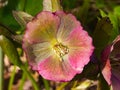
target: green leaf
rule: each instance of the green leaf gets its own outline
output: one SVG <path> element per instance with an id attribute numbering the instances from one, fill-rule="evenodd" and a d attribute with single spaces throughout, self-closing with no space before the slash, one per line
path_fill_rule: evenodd
<path id="1" fill-rule="evenodd" d="M 105 7 L 105 1 L 103 0 L 96 0 L 96 5 L 98 8 L 102 8 Z"/>
<path id="2" fill-rule="evenodd" d="M 13 17 L 12 12 L 12 10 L 16 10 L 16 8 L 18 4 L 18 0 L 9 0 L 7 5 L 3 8 L 0 8 L 0 23 L 4 24 L 4 25 L 9 27 L 9 28 L 13 30 L 17 30 L 21 28 L 20 27 L 19 25 Z"/>
<path id="3" fill-rule="evenodd" d="M 107 17 L 107 15 L 102 9 L 98 10 L 100 11 L 100 15 L 103 17 Z"/>
<path id="4" fill-rule="evenodd" d="M 111 42 L 114 35 L 113 27 L 109 19 L 110 18 L 104 17 L 106 18 L 101 18 L 103 19 L 99 20 L 96 26 L 95 30 L 93 34 L 93 42 L 96 48 L 95 50 L 96 54 L 98 57 L 99 59 L 100 57 L 101 52 L 105 46 Z"/>
<path id="5" fill-rule="evenodd" d="M 84 0 L 83 4 L 80 8 L 77 16 L 78 18 L 84 26 L 85 26 L 88 20 L 87 17 L 88 19 L 88 11 L 90 7 L 90 0 Z M 92 17 L 91 16 L 91 18 L 92 18 Z"/>
<path id="6" fill-rule="evenodd" d="M 12 63 L 20 67 L 26 74 L 30 80 L 31 80 L 35 90 L 39 90 L 39 89 L 36 82 L 32 76 L 30 72 L 31 71 L 28 71 L 26 66 L 23 64 L 22 63 L 19 58 L 18 53 L 12 42 L 5 37 L 6 36 L 0 35 L 0 45 L 3 51 L 8 57 Z"/>
<path id="7" fill-rule="evenodd" d="M 114 23 L 116 23 L 116 31 L 119 35 L 120 31 L 120 6 L 116 6 L 114 9 L 114 15 L 116 16 L 117 20 L 115 21 L 118 21 Z"/>
<path id="8" fill-rule="evenodd" d="M 3 51 L 8 57 L 12 63 L 20 67 L 21 67 L 22 63 L 19 58 L 18 53 L 12 42 L 5 37 L 6 36 L 0 35 L 0 45 Z"/>
<path id="9" fill-rule="evenodd" d="M 114 14 L 119 16 L 120 18 L 120 6 L 116 6 L 114 9 Z"/>
<path id="10" fill-rule="evenodd" d="M 30 15 L 22 11 L 13 11 L 13 15 L 16 20 L 21 26 L 25 28 L 27 23 L 33 19 L 33 16 Z"/>
<path id="11" fill-rule="evenodd" d="M 0 35 L 3 35 L 7 37 L 11 37 L 12 35 L 12 31 L 11 33 L 9 29 L 8 31 L 8 28 L 1 24 L 0 25 Z"/>
<path id="12" fill-rule="evenodd" d="M 77 4 L 81 2 L 80 0 L 62 0 L 61 4 L 62 4 L 64 10 L 67 11 L 71 11 L 71 9 L 73 9 L 81 5 Z M 71 3 L 72 3 L 72 4 L 71 5 Z"/>
<path id="13" fill-rule="evenodd" d="M 25 8 L 24 11 L 28 13 L 33 16 L 34 16 L 41 11 L 42 11 L 43 5 L 42 4 L 43 0 L 26 0 L 25 4 Z"/>
<path id="14" fill-rule="evenodd" d="M 12 11 L 15 10 L 20 11 L 24 11 L 34 16 L 35 15 L 41 11 L 42 11 L 42 6 L 43 8 L 42 1 L 44 0 L 9 0 L 8 4 L 6 6 L 2 8 L 0 8 L 0 23 L 4 24 L 6 26 L 15 32 L 23 33 L 23 28 L 20 27 L 20 26 L 14 18 L 12 14 Z"/>
<path id="15" fill-rule="evenodd" d="M 113 31 L 114 35 L 114 39 L 119 33 L 119 23 L 118 18 L 115 14 L 110 12 L 108 16 L 110 18 L 111 24 L 113 25 L 114 33 Z"/>

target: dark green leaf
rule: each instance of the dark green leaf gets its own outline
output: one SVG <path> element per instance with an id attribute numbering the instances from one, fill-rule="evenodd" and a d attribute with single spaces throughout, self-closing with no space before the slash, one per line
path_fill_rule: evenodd
<path id="1" fill-rule="evenodd" d="M 97 49 L 95 49 L 97 53 L 96 53 L 99 59 L 101 53 L 101 49 L 102 51 L 103 49 L 106 45 L 112 41 L 111 39 L 113 38 L 114 34 L 113 27 L 109 19 L 110 18 L 104 17 L 106 18 L 102 18 L 102 19 L 98 21 L 97 25 L 93 34 L 93 42 L 96 48 Z"/>
<path id="2" fill-rule="evenodd" d="M 105 7 L 105 1 L 103 0 L 96 0 L 96 3 L 97 7 L 101 8 Z"/>
<path id="3" fill-rule="evenodd" d="M 7 37 L 11 37 L 12 36 L 12 32 L 11 34 L 10 30 L 8 30 L 8 28 L 1 24 L 0 25 L 0 35 L 3 35 Z"/>
<path id="4" fill-rule="evenodd" d="M 15 10 L 20 11 L 24 11 L 34 16 L 42 10 L 43 5 L 42 4 L 42 0 L 9 0 L 8 5 L 4 6 L 6 7 L 0 8 L 0 22 L 6 26 L 7 26 L 12 30 L 15 32 L 19 31 L 17 32 L 22 33 L 23 32 L 23 28 L 20 27 L 20 26 L 14 18 L 12 14 L 12 11 Z"/>
<path id="5" fill-rule="evenodd" d="M 13 17 L 12 12 L 14 9 L 15 11 L 18 4 L 18 1 L 20 0 L 9 0 L 8 5 L 7 4 L 4 8 L 0 8 L 0 22 L 6 26 L 7 26 L 13 30 L 17 30 L 21 28 L 20 27 L 19 25 Z"/>
<path id="6" fill-rule="evenodd" d="M 25 5 L 25 12 L 29 13 L 29 14 L 34 16 L 41 11 L 42 11 L 43 5 L 42 4 L 43 0 L 26 0 Z"/>

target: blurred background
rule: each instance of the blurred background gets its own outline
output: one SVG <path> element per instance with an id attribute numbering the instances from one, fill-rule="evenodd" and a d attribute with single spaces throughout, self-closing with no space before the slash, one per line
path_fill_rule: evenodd
<path id="1" fill-rule="evenodd" d="M 99 55 L 101 48 L 102 48 L 109 43 L 119 34 L 120 26 L 120 0 L 59 0 L 61 1 L 61 5 L 66 13 L 71 13 L 75 15 L 78 20 L 79 20 L 86 31 L 93 37 L 94 41 L 94 45 L 100 49 L 96 49 L 95 53 L 98 59 L 99 59 Z M 98 78 L 99 72 L 97 71 L 99 68 L 97 65 L 98 62 L 90 62 L 81 75 L 77 75 L 72 81 L 68 82 L 55 82 L 46 80 L 41 77 L 38 73 L 31 70 L 27 63 L 24 52 L 22 50 L 21 46 L 22 45 L 17 42 L 12 41 L 14 44 L 16 49 L 17 49 L 19 56 L 21 60 L 25 65 L 30 72 L 34 79 L 37 83 L 39 87 L 39 90 L 97 90 Z M 33 16 L 42 11 L 43 6 L 42 4 L 43 0 L 0 0 L 0 29 L 4 26 L 4 28 L 9 30 L 9 32 L 15 35 L 19 35 L 24 34 L 25 28 L 20 26 L 13 16 L 12 12 L 15 11 L 23 11 Z M 0 60 L 1 67 L 1 74 L 3 71 L 3 82 L 1 82 L 5 84 L 1 84 L 4 89 L 0 89 L 1 90 L 34 90 L 34 88 L 32 82 L 28 78 L 24 71 L 22 70 L 17 66 L 10 62 L 9 58 L 5 55 L 2 56 L 5 56 L 1 58 L 4 60 Z M 103 32 L 96 31 L 101 29 L 99 28 L 103 26 L 103 31 L 108 33 L 106 34 L 109 36 L 104 35 Z M 103 41 L 103 38 L 101 38 L 101 34 L 102 36 L 107 38 Z M 102 22 L 97 22 L 102 19 Z M 114 31 L 111 31 L 111 26 Z M 8 37 L 5 33 L 5 35 L 9 38 L 9 34 Z M 2 34 L 0 30 L 0 35 Z M 90 68 L 88 68 L 89 66 L 90 64 Z"/>

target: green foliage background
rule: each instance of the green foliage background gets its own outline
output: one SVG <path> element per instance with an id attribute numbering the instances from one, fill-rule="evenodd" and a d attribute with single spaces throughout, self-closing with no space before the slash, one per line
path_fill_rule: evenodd
<path id="1" fill-rule="evenodd" d="M 71 13 L 75 15 L 78 20 L 79 20 L 86 31 L 90 34 L 93 39 L 93 43 L 95 47 L 95 56 L 97 57 L 98 61 L 97 63 L 99 64 L 99 63 L 101 52 L 107 45 L 111 43 L 120 32 L 120 1 L 118 0 L 61 0 L 61 5 L 63 6 L 63 10 L 67 13 Z M 23 71 L 23 77 L 22 79 L 24 83 L 24 79 L 28 74 L 28 78 L 32 81 L 34 89 L 37 90 L 45 88 L 48 90 L 51 88 L 53 88 L 50 83 L 51 82 L 44 79 L 40 82 L 39 83 L 42 83 L 41 86 L 39 84 L 37 85 L 33 77 L 32 76 L 31 71 L 27 73 L 28 67 L 27 65 L 23 65 L 20 59 L 21 55 L 22 57 L 22 52 L 21 52 L 16 50 L 16 48 L 20 48 L 21 50 L 22 51 L 21 46 L 21 44 L 11 39 L 13 39 L 11 36 L 12 34 L 17 35 L 25 34 L 24 33 L 25 28 L 21 27 L 18 23 L 13 16 L 12 11 L 23 11 L 33 16 L 42 11 L 43 7 L 42 2 L 44 1 L 42 0 L 8 0 L 8 4 L 6 6 L 2 7 L 0 7 L 0 45 L 2 48 L 1 52 L 2 54 L 2 50 L 4 51 L 5 53 L 9 58 L 13 64 L 19 66 Z M 92 66 L 96 64 L 96 63 L 92 63 L 90 62 L 85 68 L 82 74 L 75 77 L 75 82 L 74 80 L 70 82 L 65 83 L 61 83 L 57 86 L 55 86 L 57 90 L 61 90 L 71 88 L 73 88 L 73 90 L 82 83 L 86 83 L 84 84 L 87 85 L 86 82 L 80 81 L 82 78 L 93 79 L 91 80 L 96 80 L 99 78 L 100 78 L 99 81 L 105 82 L 104 87 L 108 88 L 108 86 L 102 76 L 100 77 L 97 77 L 98 74 L 100 74 L 100 71 L 95 73 L 94 76 L 87 74 L 89 73 L 96 67 Z M 0 62 L 1 61 L 3 61 L 4 58 L 1 58 Z M 11 79 L 11 83 L 15 80 L 13 79 Z M 8 84 L 10 85 L 9 87 L 10 89 L 12 84 L 10 84 Z M 86 87 L 88 88 L 84 90 L 89 90 L 89 87 Z M 21 90 L 22 90 L 22 83 L 20 89 Z M 2 62 L 1 62 L 1 66 L 3 66 Z M 3 73 L 2 69 L 4 68 L 0 68 Z M 17 63 L 16 61 L 17 59 Z M 90 70 L 89 68 L 90 66 Z"/>

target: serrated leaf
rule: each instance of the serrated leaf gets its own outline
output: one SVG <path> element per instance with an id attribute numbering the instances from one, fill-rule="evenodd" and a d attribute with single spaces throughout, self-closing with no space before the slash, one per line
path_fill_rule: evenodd
<path id="1" fill-rule="evenodd" d="M 109 19 L 110 18 L 104 17 L 106 18 L 101 18 L 103 19 L 99 20 L 96 26 L 95 30 L 93 34 L 93 42 L 96 48 L 96 52 L 99 59 L 101 53 L 101 49 L 102 51 L 103 49 L 107 44 L 111 42 L 114 35 L 113 27 Z"/>
<path id="2" fill-rule="evenodd" d="M 26 27 L 26 24 L 33 19 L 33 16 L 30 15 L 22 11 L 13 11 L 13 15 L 16 20 L 22 27 Z"/>
<path id="3" fill-rule="evenodd" d="M 12 63 L 20 67 L 21 67 L 22 63 L 19 58 L 18 53 L 12 42 L 5 37 L 6 36 L 0 35 L 0 45 L 3 51 L 8 57 Z"/>
<path id="4" fill-rule="evenodd" d="M 113 29 L 111 22 L 110 23 L 109 18 L 105 17 L 106 18 L 102 18 L 102 19 L 98 21 L 97 25 L 93 34 L 94 42 L 95 46 L 100 47 L 104 46 L 109 42 L 111 35 L 112 37 L 113 32 L 112 28 Z"/>

